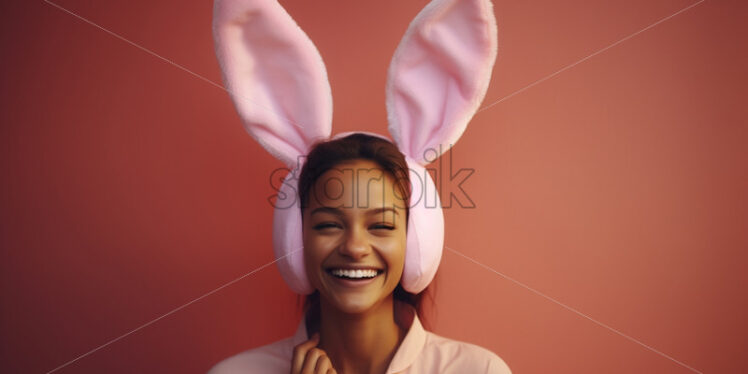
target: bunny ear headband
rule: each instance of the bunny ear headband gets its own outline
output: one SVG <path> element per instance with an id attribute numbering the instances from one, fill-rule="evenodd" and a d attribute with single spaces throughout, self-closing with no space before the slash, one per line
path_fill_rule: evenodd
<path id="1" fill-rule="evenodd" d="M 460 137 L 485 96 L 497 52 L 497 32 L 492 3 L 488 0 L 432 0 L 411 22 L 391 61 L 386 86 L 386 103 L 389 133 L 409 164 L 412 188 L 404 269 L 401 281 L 403 288 L 412 293 L 420 293 L 431 282 L 439 265 L 443 249 L 444 229 L 443 213 L 437 194 L 435 206 L 425 198 L 424 191 L 437 191 L 434 183 L 424 167 L 449 149 Z M 297 204 L 297 173 L 315 141 L 331 139 L 332 97 L 325 67 L 319 52 L 309 38 L 276 0 L 215 0 L 213 27 L 216 51 L 226 86 L 248 133 L 267 150 L 291 169 L 280 188 L 274 212 L 273 248 L 281 274 L 292 290 L 300 294 L 309 294 L 314 291 L 307 278 L 303 255 L 301 210 Z"/>

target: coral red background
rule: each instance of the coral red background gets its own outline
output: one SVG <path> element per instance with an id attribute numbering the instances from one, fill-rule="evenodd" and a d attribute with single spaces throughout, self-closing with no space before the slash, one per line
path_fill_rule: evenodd
<path id="1" fill-rule="evenodd" d="M 692 4 L 694 0 L 572 1 L 494 1 L 501 48 L 484 106 L 499 102 L 478 113 L 451 154 L 453 167 L 476 169 L 463 186 L 477 207 L 446 209 L 446 249 L 438 276 L 433 330 L 441 335 L 482 345 L 499 354 L 516 373 L 742 372 L 748 363 L 748 293 L 747 256 L 748 188 L 746 110 L 748 8 L 744 2 L 707 0 L 648 28 Z M 158 55 L 161 59 L 44 1 L 3 1 L 0 41 L 2 52 L 0 241 L 1 259 L 0 373 L 46 373 L 69 362 L 56 373 L 202 373 L 224 357 L 291 335 L 298 319 L 296 300 L 273 265 L 226 285 L 272 261 L 269 175 L 280 165 L 245 133 L 226 92 L 205 80 L 221 83 L 212 46 L 210 1 L 97 1 L 57 0 L 56 4 Z M 385 133 L 384 82 L 389 60 L 407 25 L 427 1 L 287 1 L 281 2 L 316 43 L 328 67 L 334 98 L 334 132 L 364 130 Z"/>

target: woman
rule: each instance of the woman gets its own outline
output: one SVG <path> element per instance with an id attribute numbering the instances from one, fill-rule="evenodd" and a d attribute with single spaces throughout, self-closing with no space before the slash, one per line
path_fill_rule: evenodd
<path id="1" fill-rule="evenodd" d="M 293 337 L 235 355 L 214 366 L 210 374 L 250 373 L 510 373 L 508 366 L 495 354 L 478 346 L 441 337 L 425 330 L 419 319 L 420 299 L 437 272 L 443 249 L 443 215 L 434 183 L 425 168 L 458 140 L 485 95 L 496 56 L 496 25 L 490 0 L 432 0 L 412 22 L 395 53 L 388 71 L 386 98 L 391 141 L 382 136 L 362 133 L 340 134 L 331 138 L 332 102 L 327 74 L 318 50 L 285 10 L 274 0 L 216 0 L 214 24 L 216 51 L 227 87 L 247 131 L 270 153 L 290 168 L 275 201 L 273 247 L 281 275 L 292 290 L 308 297 L 304 315 Z"/>
<path id="2" fill-rule="evenodd" d="M 318 144 L 310 153 L 299 177 L 299 196 L 302 208 L 304 259 L 308 277 L 316 291 L 307 298 L 305 313 L 294 336 L 265 346 L 244 352 L 223 361 L 210 370 L 210 374 L 267 373 L 470 373 L 510 373 L 509 368 L 499 356 L 479 346 L 449 339 L 424 330 L 418 316 L 422 293 L 415 295 L 404 290 L 400 284 L 405 260 L 406 243 L 411 185 L 408 177 L 409 171 L 405 158 L 392 143 L 379 137 L 363 134 L 353 134 L 342 138 Z"/>

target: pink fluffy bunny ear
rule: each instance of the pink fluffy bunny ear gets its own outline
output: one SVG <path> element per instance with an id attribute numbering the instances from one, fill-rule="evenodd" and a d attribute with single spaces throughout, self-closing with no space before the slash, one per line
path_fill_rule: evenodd
<path id="1" fill-rule="evenodd" d="M 437 190 L 433 181 L 424 167 L 449 149 L 460 137 L 485 96 L 497 54 L 497 29 L 491 0 L 434 0 L 425 7 L 411 23 L 395 53 L 389 69 L 386 90 L 386 102 L 390 133 L 401 151 L 406 156 L 411 172 L 412 191 L 406 256 L 402 280 L 403 288 L 412 293 L 419 293 L 431 282 L 438 268 L 443 250 L 444 232 L 444 219 L 438 195 L 433 200 L 427 196 Z"/>
<path id="2" fill-rule="evenodd" d="M 331 132 L 332 112 L 331 90 L 323 60 L 312 42 L 280 4 L 274 0 L 215 0 L 213 26 L 216 52 L 227 88 L 246 129 L 266 150 L 289 166 L 294 166 L 298 161 L 299 156 L 305 156 L 315 140 L 328 138 Z"/>
<path id="3" fill-rule="evenodd" d="M 281 275 L 292 290 L 298 293 L 307 294 L 313 292 L 304 268 L 301 213 L 297 202 L 297 174 L 314 141 L 329 138 L 331 132 L 332 110 L 331 90 L 322 58 L 313 43 L 276 0 L 215 0 L 213 26 L 216 51 L 227 88 L 246 129 L 264 148 L 291 168 L 278 193 L 273 216 L 273 249 Z"/>
<path id="4" fill-rule="evenodd" d="M 448 150 L 460 137 L 482 101 L 488 87 L 497 53 L 497 30 L 492 3 L 488 0 L 434 0 L 425 7 L 411 23 L 395 53 L 389 69 L 386 90 L 386 101 L 390 133 L 402 152 L 421 165 L 426 165 Z"/>

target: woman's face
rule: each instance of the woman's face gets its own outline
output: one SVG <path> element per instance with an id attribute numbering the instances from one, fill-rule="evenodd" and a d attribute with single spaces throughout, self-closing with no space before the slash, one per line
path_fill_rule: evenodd
<path id="1" fill-rule="evenodd" d="M 319 177 L 310 190 L 307 208 L 303 212 L 303 240 L 306 271 L 312 286 L 319 290 L 320 296 L 337 309 L 347 313 L 362 313 L 391 295 L 401 279 L 404 264 L 406 243 L 406 213 L 401 194 L 394 183 L 394 179 L 375 162 L 368 160 L 352 160 L 339 164 Z M 354 269 L 371 269 L 365 271 Z"/>

